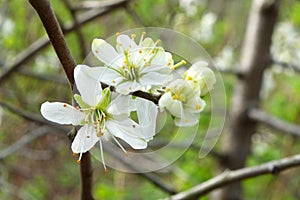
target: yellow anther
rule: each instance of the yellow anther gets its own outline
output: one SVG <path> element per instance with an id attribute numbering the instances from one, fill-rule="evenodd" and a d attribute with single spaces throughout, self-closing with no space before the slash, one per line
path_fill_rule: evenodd
<path id="1" fill-rule="evenodd" d="M 199 104 L 196 105 L 196 110 L 200 110 L 201 109 L 201 105 Z"/>
<path id="2" fill-rule="evenodd" d="M 118 36 L 120 35 L 120 32 L 116 32 L 115 35 Z"/>
<path id="3" fill-rule="evenodd" d="M 155 50 L 152 50 L 151 53 L 154 54 L 155 52 Z"/>
<path id="4" fill-rule="evenodd" d="M 146 32 L 142 32 L 142 35 L 146 35 Z"/>
<path id="5" fill-rule="evenodd" d="M 139 53 L 142 54 L 142 50 L 139 50 Z"/>
<path id="6" fill-rule="evenodd" d="M 187 80 L 193 80 L 193 79 L 190 75 L 189 77 L 188 75 Z"/>
<path id="7" fill-rule="evenodd" d="M 94 51 L 98 54 L 99 52 L 99 50 Z"/>
<path id="8" fill-rule="evenodd" d="M 159 39 L 155 42 L 158 44 L 162 43 L 161 42 L 161 40 Z"/>
<path id="9" fill-rule="evenodd" d="M 110 171 L 107 169 L 105 169 L 104 172 L 107 173 Z"/>
<path id="10" fill-rule="evenodd" d="M 81 163 L 81 160 L 78 159 L 76 162 L 79 164 Z"/>
<path id="11" fill-rule="evenodd" d="M 116 83 L 116 81 L 114 80 L 112 80 L 112 83 Z"/>
<path id="12" fill-rule="evenodd" d="M 127 157 L 129 157 L 129 155 L 127 151 L 125 153 L 126 158 Z"/>
<path id="13" fill-rule="evenodd" d="M 122 43 L 118 43 L 119 46 L 122 46 Z"/>
<path id="14" fill-rule="evenodd" d="M 72 153 L 73 156 L 76 157 L 79 155 L 76 153 Z"/>
<path id="15" fill-rule="evenodd" d="M 136 34 L 131 34 L 131 38 L 134 39 L 136 36 Z"/>
<path id="16" fill-rule="evenodd" d="M 103 136 L 103 134 L 100 130 L 97 134 L 97 137 L 99 137 Z"/>
<path id="17" fill-rule="evenodd" d="M 63 107 L 67 107 L 67 104 L 63 104 Z"/>

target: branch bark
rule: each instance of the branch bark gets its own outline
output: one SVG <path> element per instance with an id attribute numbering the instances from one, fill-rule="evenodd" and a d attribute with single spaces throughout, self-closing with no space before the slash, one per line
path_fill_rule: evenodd
<path id="1" fill-rule="evenodd" d="M 227 155 L 227 159 L 225 162 L 221 163 L 223 168 L 222 170 L 227 169 L 233 170 L 243 168 L 251 149 L 251 137 L 255 132 L 256 126 L 256 122 L 248 118 L 246 112 L 249 107 L 257 107 L 259 104 L 259 94 L 262 83 L 263 73 L 266 67 L 271 64 L 270 51 L 271 39 L 278 14 L 279 0 L 254 0 L 250 12 L 247 27 L 240 59 L 238 66 L 240 66 L 240 70 L 244 75 L 243 79 L 238 79 L 234 91 L 232 105 L 230 112 L 230 119 L 229 134 L 224 136 L 223 147 L 223 152 Z M 221 195 L 218 199 L 242 199 L 242 189 L 240 183 L 235 183 L 223 189 Z"/>
<path id="2" fill-rule="evenodd" d="M 249 118 L 258 122 L 260 122 L 276 130 L 281 131 L 285 133 L 289 134 L 293 136 L 300 137 L 300 126 L 299 126 L 295 124 L 289 123 L 271 115 L 270 115 L 263 111 L 257 108 L 252 108 L 247 111 L 247 114 Z"/>
<path id="3" fill-rule="evenodd" d="M 276 161 L 272 161 L 258 166 L 250 167 L 245 168 L 231 171 L 225 171 L 219 175 L 190 189 L 167 198 L 169 200 L 189 200 L 201 197 L 202 196 L 213 190 L 229 184 L 230 183 L 255 177 L 268 174 L 278 175 L 282 171 L 295 167 L 300 167 L 300 155 L 296 155 L 290 157 L 284 158 Z"/>
<path id="4" fill-rule="evenodd" d="M 76 65 L 75 61 L 71 54 L 64 37 L 63 33 L 55 15 L 50 4 L 49 0 L 29 0 L 30 3 L 34 8 L 38 14 L 42 22 L 52 44 L 65 72 L 71 88 L 76 90 L 75 82 L 74 77 L 74 69 Z M 93 200 L 92 189 L 92 172 L 91 159 L 88 152 L 83 154 L 80 165 L 81 178 L 82 182 L 82 190 L 81 195 L 82 193 L 81 200 Z M 74 23 L 75 28 L 79 26 L 74 21 Z"/>

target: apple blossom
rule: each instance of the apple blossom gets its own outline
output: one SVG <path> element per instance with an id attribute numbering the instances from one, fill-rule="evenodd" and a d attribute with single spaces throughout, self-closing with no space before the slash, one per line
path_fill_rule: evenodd
<path id="1" fill-rule="evenodd" d="M 71 147 L 73 152 L 79 155 L 78 162 L 80 162 L 83 153 L 89 151 L 98 141 L 100 148 L 103 165 L 106 171 L 106 167 L 103 156 L 102 143 L 103 138 L 112 137 L 114 141 L 118 144 L 123 151 L 127 154 L 126 150 L 122 146 L 115 137 L 123 140 L 135 149 L 143 149 L 147 147 L 147 142 L 152 139 L 155 134 L 155 121 L 158 109 L 153 103 L 140 98 L 134 99 L 130 96 L 112 94 L 109 88 L 102 89 L 99 81 L 91 76 L 91 73 L 95 73 L 91 68 L 85 65 L 78 65 L 74 71 L 75 83 L 81 95 L 75 94 L 74 98 L 75 98 L 80 107 L 74 107 L 65 103 L 55 102 L 46 102 L 41 105 L 41 114 L 48 120 L 61 124 L 69 124 L 82 126 L 77 133 Z M 130 118 L 130 112 L 135 110 L 137 112 L 139 123 L 136 122 Z"/>
<path id="2" fill-rule="evenodd" d="M 174 118 L 175 125 L 180 126 L 192 126 L 197 124 L 199 119 L 199 113 L 203 110 L 205 106 L 205 102 L 201 99 L 199 95 L 195 95 L 192 88 L 187 81 L 181 79 L 177 79 L 169 84 L 166 88 L 165 93 L 161 97 L 159 101 L 159 106 L 166 109 Z"/>
<path id="3" fill-rule="evenodd" d="M 97 58 L 105 64 L 105 67 L 97 67 L 102 73 L 100 80 L 104 83 L 116 87 L 116 92 L 127 95 L 125 94 L 153 86 L 162 86 L 171 80 L 171 68 L 174 62 L 172 56 L 169 52 L 165 52 L 163 48 L 159 46 L 160 40 L 154 41 L 150 38 L 144 38 L 145 33 L 143 33 L 138 44 L 134 40 L 136 34 L 132 34 L 131 37 L 121 34 L 117 35 L 117 41 L 116 50 L 103 39 L 94 39 L 92 43 L 92 52 Z"/>
<path id="4" fill-rule="evenodd" d="M 199 96 L 203 96 L 213 89 L 214 84 L 216 83 L 216 79 L 214 73 L 211 69 L 207 67 L 208 63 L 203 61 L 199 61 L 195 63 L 184 73 L 184 79 L 189 83 L 193 90 L 195 94 Z"/>

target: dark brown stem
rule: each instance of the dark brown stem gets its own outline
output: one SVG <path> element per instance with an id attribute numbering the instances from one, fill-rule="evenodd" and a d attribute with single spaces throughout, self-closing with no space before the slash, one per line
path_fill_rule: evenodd
<path id="1" fill-rule="evenodd" d="M 82 183 L 82 187 L 81 200 L 94 200 L 92 193 L 92 187 L 93 189 L 92 182 L 93 174 L 91 161 L 91 157 L 89 152 L 87 152 L 83 154 L 81 159 L 80 168 Z"/>
<path id="2" fill-rule="evenodd" d="M 51 7 L 49 0 L 28 0 L 35 9 L 40 17 L 41 20 L 45 28 L 50 40 L 61 63 L 70 84 L 71 88 L 74 88 L 75 84 L 74 77 L 74 69 L 76 66 L 75 60 L 74 60 L 66 43 L 63 33 L 55 15 Z M 82 188 L 82 195 L 81 200 L 93 200 L 92 191 L 92 180 L 91 159 L 89 153 L 85 153 L 82 157 L 80 166 L 81 170 Z"/>

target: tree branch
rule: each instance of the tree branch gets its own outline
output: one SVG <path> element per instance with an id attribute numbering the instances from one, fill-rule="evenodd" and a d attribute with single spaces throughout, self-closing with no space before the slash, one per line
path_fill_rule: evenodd
<path id="1" fill-rule="evenodd" d="M 300 137 L 300 126 L 282 120 L 278 118 L 268 114 L 265 112 L 257 108 L 252 108 L 247 111 L 247 114 L 249 118 L 258 122 L 260 122 L 272 128 L 294 136 Z"/>
<path id="2" fill-rule="evenodd" d="M 300 66 L 294 65 L 289 63 L 276 60 L 272 59 L 272 63 L 276 65 L 278 65 L 285 68 L 289 68 L 294 70 L 295 72 L 300 73 Z"/>
<path id="3" fill-rule="evenodd" d="M 70 84 L 71 88 L 73 88 L 75 82 L 74 79 L 74 69 L 76 65 L 74 58 L 73 58 L 67 45 L 63 33 L 55 15 L 50 4 L 49 0 L 29 0 L 30 4 L 31 4 L 38 14 L 42 22 L 56 53 L 61 63 Z M 75 24 L 75 29 L 77 28 L 77 24 Z"/>
<path id="4" fill-rule="evenodd" d="M 0 76 L 0 84 L 5 80 L 9 78 L 10 75 L 24 64 L 31 60 L 37 53 L 46 47 L 50 44 L 48 37 L 45 36 L 40 38 L 33 43 L 27 48 L 19 54 L 17 55 L 12 64 L 5 65 L 2 73 Z M 78 17 L 78 26 L 82 26 L 98 17 L 102 16 L 108 13 L 113 9 L 120 7 L 123 4 L 115 4 L 114 6 L 108 7 L 104 9 L 99 9 L 88 11 Z M 63 29 L 64 34 L 68 34 L 75 30 L 75 26 L 76 27 L 74 23 L 68 23 Z"/>
<path id="5" fill-rule="evenodd" d="M 0 101 L 0 105 L 4 108 L 8 109 L 10 112 L 14 113 L 27 120 L 35 122 L 39 124 L 47 125 L 55 128 L 60 131 L 68 132 L 69 130 L 68 128 L 61 126 L 60 126 L 55 123 L 53 123 L 44 119 L 37 115 L 32 113 L 29 113 L 20 109 L 14 107 L 2 101 Z"/>
<path id="6" fill-rule="evenodd" d="M 190 189 L 167 198 L 169 200 L 188 200 L 200 197 L 208 193 L 213 190 L 229 184 L 230 183 L 255 177 L 267 174 L 272 174 L 276 175 L 283 171 L 293 167 L 297 167 L 300 166 L 300 155 L 297 155 L 285 158 L 276 161 L 272 161 L 258 166 L 250 167 L 245 168 L 231 171 L 225 171 L 219 175 Z"/>
<path id="7" fill-rule="evenodd" d="M 49 128 L 47 126 L 43 126 L 38 128 L 37 128 L 32 131 L 29 133 L 25 135 L 20 139 L 19 140 L 8 147 L 0 152 L 0 161 L 4 159 L 8 156 L 12 154 L 18 150 L 22 148 L 29 143 L 34 140 L 44 135 L 49 132 Z"/>
<path id="8" fill-rule="evenodd" d="M 137 174 L 143 177 L 162 190 L 170 194 L 175 194 L 176 192 L 176 190 L 172 186 L 165 183 L 158 177 L 151 173 L 139 173 Z M 109 146 L 108 145 L 105 149 L 106 153 L 107 152 L 119 161 L 121 161 L 124 165 L 133 170 L 137 172 L 139 172 L 141 171 L 139 166 L 134 163 L 133 163 L 128 160 L 127 160 L 125 156 L 121 156 L 113 149 Z"/>

